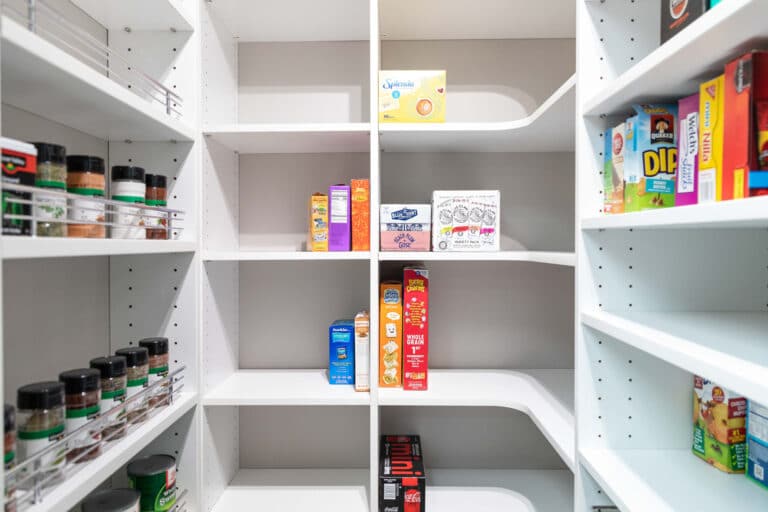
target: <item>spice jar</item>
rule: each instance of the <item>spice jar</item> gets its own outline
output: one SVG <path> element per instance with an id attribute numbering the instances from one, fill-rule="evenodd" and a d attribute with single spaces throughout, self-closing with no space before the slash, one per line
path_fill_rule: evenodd
<path id="1" fill-rule="evenodd" d="M 19 388 L 17 392 L 17 431 L 19 460 L 23 461 L 59 442 L 64 438 L 65 427 L 64 384 L 52 381 L 30 384 Z M 55 472 L 60 472 L 66 457 L 67 447 L 63 443 L 60 448 L 44 456 L 41 461 L 41 466 L 48 475 Z"/>
<path id="2" fill-rule="evenodd" d="M 150 206 L 167 207 L 167 181 L 166 176 L 157 174 L 147 174 L 145 179 L 146 187 L 146 205 Z M 154 211 L 150 213 L 153 217 L 147 219 L 147 226 L 156 226 L 156 228 L 146 230 L 147 239 L 168 239 L 167 222 L 167 216 L 162 212 Z"/>
<path id="3" fill-rule="evenodd" d="M 143 391 L 148 385 L 149 358 L 147 349 L 143 347 L 130 347 L 121 349 L 116 351 L 116 355 L 123 356 L 126 358 L 127 368 L 127 399 L 130 399 Z M 148 410 L 146 397 L 140 397 L 126 405 L 127 416 L 128 423 L 138 423 L 147 419 L 146 414 Z"/>
<path id="4" fill-rule="evenodd" d="M 5 512 L 16 512 L 16 503 L 11 501 L 15 495 L 15 481 L 8 475 L 8 471 L 14 467 L 16 447 L 16 421 L 15 408 L 11 405 L 5 403 L 4 412 L 4 465 L 5 473 L 5 500 L 6 498 Z"/>
<path id="5" fill-rule="evenodd" d="M 169 373 L 169 342 L 168 338 L 162 337 L 154 337 L 152 338 L 146 338 L 139 341 L 139 346 L 147 348 L 149 356 L 149 385 L 161 381 L 167 377 Z M 149 399 L 149 407 L 161 407 L 169 404 L 170 385 L 166 382 L 153 390 Z"/>
<path id="6" fill-rule="evenodd" d="M 66 190 L 67 177 L 66 158 L 66 150 L 63 146 L 39 142 L 34 143 L 38 152 L 35 182 L 36 187 L 43 189 L 55 190 L 61 192 Z M 35 216 L 37 220 L 37 236 L 44 237 L 67 237 L 67 224 L 59 221 L 65 220 L 67 208 L 66 198 L 49 195 L 39 191 L 36 195 Z"/>
<path id="7" fill-rule="evenodd" d="M 106 238 L 106 227 L 103 223 L 106 219 L 104 202 L 97 200 L 105 197 L 105 167 L 103 159 L 96 156 L 72 155 L 67 157 L 67 189 L 69 193 L 85 196 L 87 198 L 70 200 L 68 215 L 68 220 L 85 222 L 82 224 L 73 223 L 68 225 L 68 236 L 80 238 Z"/>
<path id="8" fill-rule="evenodd" d="M 131 204 L 144 204 L 146 191 L 145 178 L 145 172 L 143 168 L 130 166 L 116 166 L 112 168 L 111 199 Z M 111 237 L 122 239 L 146 239 L 145 220 L 143 214 L 143 209 L 129 206 L 116 206 L 114 210 L 113 221 L 116 225 L 111 228 Z"/>
<path id="9" fill-rule="evenodd" d="M 109 356 L 92 359 L 89 364 L 91 368 L 99 370 L 101 378 L 101 397 L 100 404 L 101 414 L 108 417 L 103 424 L 102 433 L 102 439 L 107 442 L 124 437 L 126 433 L 126 410 L 118 407 L 125 402 L 127 382 L 126 370 L 127 362 L 125 356 Z"/>
<path id="10" fill-rule="evenodd" d="M 93 493 L 83 501 L 81 508 L 82 512 L 139 512 L 139 505 L 141 497 L 141 493 L 133 489 L 116 489 L 114 490 L 106 490 Z"/>
<path id="11" fill-rule="evenodd" d="M 141 511 L 149 511 L 172 510 L 177 498 L 176 477 L 176 459 L 168 455 L 154 455 L 130 462 L 127 467 L 127 472 L 131 488 L 138 490 L 141 494 Z"/>
<path id="12" fill-rule="evenodd" d="M 97 419 L 100 414 L 100 374 L 99 370 L 88 368 L 65 371 L 59 375 L 59 380 L 65 384 L 66 420 L 66 434 L 68 435 Z M 93 428 L 87 429 L 70 442 L 70 449 L 67 455 L 67 461 L 81 463 L 97 458 L 101 451 L 101 428 L 100 424 L 94 424 Z"/>

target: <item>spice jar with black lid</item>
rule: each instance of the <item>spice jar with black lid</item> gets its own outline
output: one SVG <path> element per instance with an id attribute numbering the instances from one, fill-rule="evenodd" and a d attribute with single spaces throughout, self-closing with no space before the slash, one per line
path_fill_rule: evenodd
<path id="1" fill-rule="evenodd" d="M 146 205 L 150 206 L 167 207 L 167 180 L 166 176 L 158 174 L 147 174 L 145 179 L 146 185 Z M 167 222 L 167 217 L 162 212 L 155 211 L 151 212 L 152 217 L 147 219 L 147 239 L 168 239 Z"/>
<path id="2" fill-rule="evenodd" d="M 106 186 L 105 179 L 105 164 L 103 159 L 95 156 L 81 155 L 69 155 L 67 159 L 67 192 L 83 196 L 83 199 L 71 199 L 67 216 L 70 221 L 80 221 L 84 224 L 73 223 L 68 225 L 68 236 L 79 238 L 106 238 L 106 226 L 102 223 L 106 222 L 105 203 L 99 199 L 104 199 Z"/>
<path id="3" fill-rule="evenodd" d="M 67 184 L 66 150 L 64 146 L 40 142 L 32 143 L 37 149 L 37 172 L 35 176 L 35 185 L 39 188 L 65 192 Z M 37 236 L 44 237 L 67 237 L 67 224 L 61 221 L 66 220 L 67 210 L 67 203 L 66 198 L 46 194 L 38 191 L 35 195 L 35 216 L 37 220 Z"/>
<path id="4" fill-rule="evenodd" d="M 143 339 L 139 341 L 139 346 L 147 348 L 149 356 L 149 386 L 164 379 L 169 375 L 169 340 L 165 337 L 153 337 Z M 149 407 L 155 407 L 168 405 L 169 401 L 169 392 L 170 388 L 169 383 L 164 383 L 153 390 L 149 399 Z"/>
<path id="5" fill-rule="evenodd" d="M 22 462 L 62 440 L 65 432 L 65 413 L 64 384 L 60 382 L 49 381 L 30 384 L 17 389 L 17 443 L 20 461 Z M 48 475 L 61 471 L 61 467 L 65 461 L 67 449 L 64 444 L 60 448 L 43 456 L 41 466 Z"/>
<path id="6" fill-rule="evenodd" d="M 66 371 L 60 374 L 58 379 L 65 384 L 66 418 L 66 434 L 68 435 L 98 418 L 100 414 L 100 406 L 101 388 L 100 384 L 101 376 L 100 371 L 92 368 L 83 368 Z M 84 462 L 97 458 L 101 451 L 101 426 L 93 423 L 93 428 L 87 429 L 70 442 L 70 449 L 67 455 L 67 461 Z"/>
<path id="7" fill-rule="evenodd" d="M 127 399 L 130 399 L 145 390 L 148 386 L 149 359 L 148 350 L 143 347 L 128 347 L 116 351 L 116 355 L 125 356 L 127 363 Z M 141 397 L 127 404 L 126 408 L 127 414 L 127 421 L 130 423 L 138 423 L 146 420 L 148 408 L 146 397 Z"/>
<path id="8" fill-rule="evenodd" d="M 111 199 L 129 204 L 144 204 L 146 191 L 145 176 L 145 171 L 142 167 L 128 166 L 113 166 L 111 174 Z M 111 237 L 121 239 L 146 239 L 146 230 L 143 209 L 129 206 L 115 206 L 114 210 L 113 221 L 116 225 L 111 228 Z"/>
<path id="9" fill-rule="evenodd" d="M 110 441 L 124 437 L 126 433 L 126 410 L 118 407 L 125 402 L 127 390 L 127 359 L 123 356 L 110 356 L 91 359 L 90 367 L 99 370 L 101 377 L 101 395 L 100 406 L 102 415 L 108 415 L 103 424 L 102 437 L 104 441 Z"/>
<path id="10" fill-rule="evenodd" d="M 16 512 L 16 505 L 14 501 L 10 501 L 15 497 L 15 481 L 8 475 L 8 471 L 14 467 L 16 451 L 16 416 L 14 406 L 5 403 L 4 410 L 4 458 L 5 480 L 5 500 L 6 498 L 5 512 Z"/>

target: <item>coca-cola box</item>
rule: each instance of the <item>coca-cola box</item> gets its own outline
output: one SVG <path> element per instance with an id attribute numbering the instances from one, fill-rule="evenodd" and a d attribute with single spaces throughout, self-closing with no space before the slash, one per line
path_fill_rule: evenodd
<path id="1" fill-rule="evenodd" d="M 380 446 L 379 489 L 379 512 L 425 512 L 426 506 L 425 496 L 426 486 L 426 481 L 420 437 L 416 435 L 382 435 Z"/>

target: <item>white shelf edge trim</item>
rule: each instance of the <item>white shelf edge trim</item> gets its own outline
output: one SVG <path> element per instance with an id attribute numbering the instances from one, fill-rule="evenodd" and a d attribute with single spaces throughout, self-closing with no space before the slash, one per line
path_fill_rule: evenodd
<path id="1" fill-rule="evenodd" d="M 169 240 L 135 240 L 101 239 L 24 237 L 7 236 L 0 238 L 3 260 L 38 258 L 131 255 L 194 252 L 197 246 L 196 242 Z"/>
<path id="2" fill-rule="evenodd" d="M 470 252 L 423 252 L 419 251 L 409 252 L 379 252 L 379 259 L 383 261 L 493 261 L 528 262 L 575 267 L 575 253 L 569 252 L 525 251 Z"/>
<path id="3" fill-rule="evenodd" d="M 298 123 L 294 124 L 286 123 L 247 123 L 235 124 L 211 125 L 207 125 L 203 127 L 203 134 L 213 136 L 220 134 L 281 134 L 304 133 L 334 133 L 345 132 L 350 133 L 354 132 L 363 133 L 368 133 L 371 129 L 370 123 Z"/>
<path id="4" fill-rule="evenodd" d="M 334 251 L 324 252 L 296 251 L 205 251 L 203 257 L 204 261 L 330 261 L 353 260 L 370 260 L 372 254 L 367 251 L 350 251 L 338 252 Z"/>

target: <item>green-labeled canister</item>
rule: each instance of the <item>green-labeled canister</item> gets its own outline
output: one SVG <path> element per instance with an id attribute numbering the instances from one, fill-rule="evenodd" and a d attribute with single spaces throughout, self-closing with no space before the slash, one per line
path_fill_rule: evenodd
<path id="1" fill-rule="evenodd" d="M 154 455 L 144 458 L 135 460 L 128 464 L 127 471 L 131 487 L 141 492 L 140 512 L 165 512 L 173 509 L 177 499 L 176 476 L 176 459 L 168 455 Z"/>
<path id="2" fill-rule="evenodd" d="M 131 489 L 117 489 L 101 491 L 92 494 L 82 502 L 82 512 L 140 512 L 139 504 L 141 495 L 137 490 Z"/>

